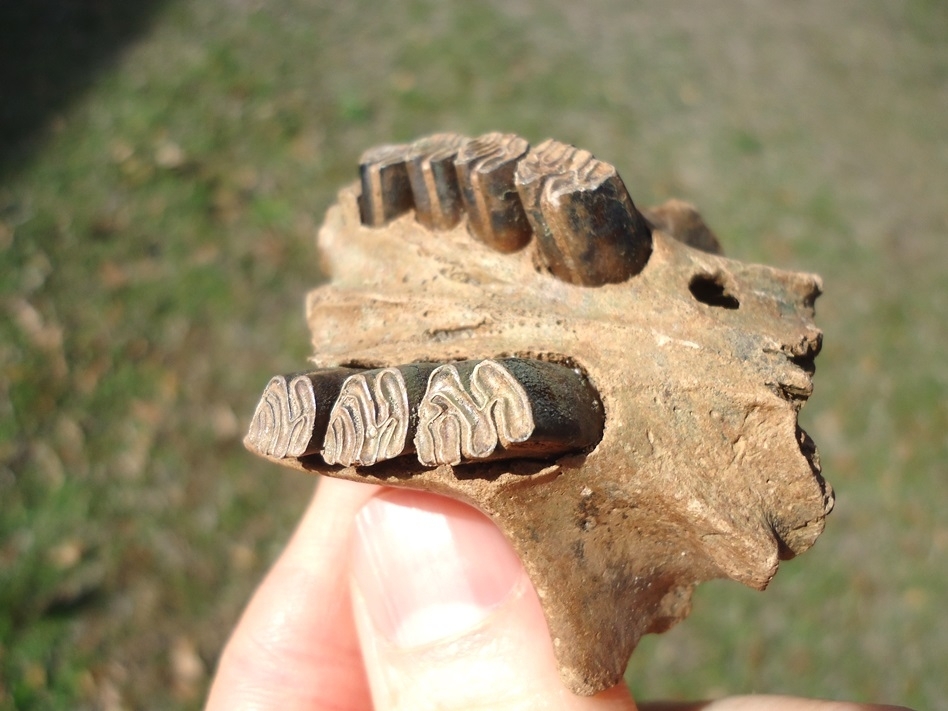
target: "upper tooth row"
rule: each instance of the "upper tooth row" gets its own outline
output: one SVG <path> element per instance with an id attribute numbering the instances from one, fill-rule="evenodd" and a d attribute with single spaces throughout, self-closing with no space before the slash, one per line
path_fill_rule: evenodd
<path id="1" fill-rule="evenodd" d="M 532 149 L 526 140 L 513 134 L 489 133 L 472 140 L 450 133 L 433 135 L 410 144 L 378 146 L 363 153 L 360 162 L 361 193 L 359 201 L 362 224 L 377 227 L 414 208 L 417 220 L 430 229 L 450 229 L 458 223 L 466 211 L 469 230 L 479 241 L 505 254 L 525 247 L 534 235 L 538 266 L 569 283 L 591 286 L 624 281 L 642 270 L 651 252 L 651 227 L 645 217 L 638 211 L 615 168 L 570 145 L 548 139 Z"/>

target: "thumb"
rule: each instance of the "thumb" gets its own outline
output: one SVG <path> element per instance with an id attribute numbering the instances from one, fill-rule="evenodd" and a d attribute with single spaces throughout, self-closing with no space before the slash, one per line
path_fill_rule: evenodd
<path id="1" fill-rule="evenodd" d="M 357 516 L 352 587 L 357 626 L 374 702 L 377 711 L 400 709 L 490 709 L 635 710 L 634 704 L 624 684 L 590 698 L 573 695 L 560 681 L 546 624 L 537 597 L 517 557 L 498 529 L 484 516 L 465 505 L 437 496 L 402 490 L 390 490 L 366 503 Z"/>

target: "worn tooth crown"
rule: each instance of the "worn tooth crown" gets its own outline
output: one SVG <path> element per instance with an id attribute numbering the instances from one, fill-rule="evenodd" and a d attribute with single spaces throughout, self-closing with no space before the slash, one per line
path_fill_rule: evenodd
<path id="1" fill-rule="evenodd" d="M 578 285 L 593 286 L 624 281 L 643 269 L 651 251 L 651 231 L 645 218 L 639 213 L 614 167 L 595 158 L 587 151 L 548 139 L 538 146 L 517 166 L 516 183 L 536 238 L 537 257 L 541 266 L 560 279 Z"/>
<path id="2" fill-rule="evenodd" d="M 345 381 L 333 407 L 322 450 L 323 459 L 330 465 L 340 464 L 344 466 L 362 465 L 371 466 L 378 462 L 399 456 L 404 451 L 409 422 L 409 408 L 407 388 L 401 372 L 393 367 L 352 376 Z"/>
<path id="3" fill-rule="evenodd" d="M 278 458 L 305 456 L 311 440 L 315 417 L 315 397 L 311 381 L 305 376 L 291 377 L 288 381 L 287 376 L 275 376 L 269 382 L 252 418 L 250 430 L 245 441 L 249 448 L 263 455 Z"/>
<path id="4" fill-rule="evenodd" d="M 356 371 L 343 368 L 328 368 L 315 373 L 301 373 L 274 376 L 267 385 L 254 413 L 244 443 L 247 448 L 262 456 L 277 459 L 301 458 L 318 451 L 318 445 L 327 426 L 331 409 L 343 382 Z"/>
<path id="5" fill-rule="evenodd" d="M 245 443 L 254 452 L 273 459 L 300 459 L 318 452 L 327 465 L 367 467 L 415 452 L 421 465 L 435 466 L 504 458 L 543 458 L 592 447 L 601 438 L 604 421 L 599 397 L 581 374 L 564 366 L 526 359 L 487 359 L 445 364 L 419 363 L 353 373 L 342 380 L 338 369 L 272 378 L 261 399 Z M 318 404 L 313 383 L 318 383 L 323 395 L 331 392 L 333 403 L 327 417 L 325 397 Z"/>
<path id="6" fill-rule="evenodd" d="M 376 147 L 365 151 L 360 160 L 360 177 L 361 185 L 360 210 L 362 223 L 370 226 L 381 227 L 396 217 L 411 210 L 413 206 L 413 200 L 407 165 L 412 150 L 410 146 L 397 144 Z"/>
<path id="7" fill-rule="evenodd" d="M 432 230 L 449 230 L 461 220 L 462 204 L 455 163 L 455 157 L 468 139 L 456 134 L 444 133 L 427 137 L 412 144 L 410 157 L 407 163 L 407 170 L 413 196 L 417 221 Z"/>
<path id="8" fill-rule="evenodd" d="M 414 440 L 420 463 L 430 466 L 445 464 L 458 465 L 464 460 L 487 458 L 492 455 L 499 443 L 505 447 L 528 439 L 534 430 L 533 414 L 528 394 L 516 379 L 499 363 L 488 360 L 477 363 L 467 374 L 467 386 L 463 382 L 457 366 L 453 364 L 444 365 L 435 370 L 430 377 L 427 390 L 419 408 L 419 428 Z"/>
<path id="9" fill-rule="evenodd" d="M 529 151 L 529 143 L 521 137 L 512 134 L 490 133 L 468 142 L 458 153 L 455 162 L 464 207 L 468 215 L 468 223 L 471 234 L 484 244 L 503 253 L 515 252 L 528 244 L 531 237 L 531 230 L 514 184 L 514 176 L 517 164 Z"/>

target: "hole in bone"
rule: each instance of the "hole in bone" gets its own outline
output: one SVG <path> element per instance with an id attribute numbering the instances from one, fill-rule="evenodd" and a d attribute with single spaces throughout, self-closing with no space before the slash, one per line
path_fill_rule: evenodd
<path id="1" fill-rule="evenodd" d="M 689 290 L 696 300 L 710 306 L 728 309 L 738 309 L 741 303 L 729 291 L 721 275 L 698 274 L 691 278 L 689 285 Z"/>
<path id="2" fill-rule="evenodd" d="M 819 354 L 822 348 L 822 333 L 817 332 L 815 336 L 804 339 L 797 347 L 792 347 L 788 349 L 788 356 L 790 361 L 799 367 L 811 377 L 816 371 L 815 359 Z"/>
<path id="3" fill-rule="evenodd" d="M 815 362 L 815 354 L 805 354 L 807 355 L 794 356 L 790 357 L 790 361 L 802 369 L 806 373 L 811 376 L 815 374 L 816 367 Z"/>

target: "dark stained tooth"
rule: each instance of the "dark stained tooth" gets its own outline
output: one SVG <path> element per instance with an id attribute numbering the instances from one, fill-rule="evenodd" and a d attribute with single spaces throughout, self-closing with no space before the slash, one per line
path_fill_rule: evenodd
<path id="1" fill-rule="evenodd" d="M 413 201 L 407 166 L 407 162 L 411 153 L 411 147 L 407 145 L 383 145 L 365 151 L 360 160 L 361 194 L 359 200 L 361 222 L 368 226 L 379 227 L 411 209 L 413 205 Z"/>
<path id="2" fill-rule="evenodd" d="M 519 163 L 516 174 L 516 184 L 536 238 L 537 257 L 541 266 L 563 281 L 584 286 L 596 286 L 624 281 L 643 269 L 651 253 L 651 231 L 647 221 L 638 211 L 615 168 L 610 164 L 597 160 L 587 151 L 548 139 L 535 148 Z"/>
<path id="3" fill-rule="evenodd" d="M 531 359 L 504 358 L 492 360 L 471 360 L 445 364 L 420 363 L 368 370 L 337 368 L 274 377 L 268 384 L 255 411 L 244 445 L 256 454 L 273 459 L 299 459 L 317 454 L 329 465 L 366 467 L 415 452 L 422 465 L 460 464 L 507 458 L 545 459 L 591 448 L 603 437 L 604 411 L 598 395 L 583 374 L 567 366 Z"/>
<path id="4" fill-rule="evenodd" d="M 536 360 L 510 359 L 466 361 L 442 365 L 431 372 L 426 393 L 417 409 L 419 419 L 415 445 L 419 462 L 428 466 L 507 458 L 544 458 L 590 448 L 601 439 L 604 427 L 604 411 L 598 395 L 583 375 L 566 366 Z"/>
<path id="5" fill-rule="evenodd" d="M 675 199 L 671 199 L 662 204 L 646 209 L 643 214 L 653 227 L 696 249 L 713 254 L 723 254 L 723 250 L 717 237 L 704 221 L 697 209 L 689 203 Z"/>
<path id="6" fill-rule="evenodd" d="M 305 373 L 275 376 L 268 383 L 257 406 L 244 442 L 247 449 L 261 456 L 279 459 L 302 457 L 319 451 L 329 420 L 331 411 L 344 380 L 358 371 L 346 368 L 334 368 Z"/>
<path id="7" fill-rule="evenodd" d="M 413 415 L 426 390 L 429 375 L 438 365 L 420 363 L 389 368 L 370 370 L 352 375 L 345 381 L 332 408 L 322 448 L 322 457 L 329 465 L 356 466 L 368 466 L 412 452 L 417 420 Z"/>
<path id="8" fill-rule="evenodd" d="M 454 160 L 458 152 L 468 139 L 454 133 L 441 133 L 424 138 L 412 144 L 407 169 L 415 206 L 417 222 L 432 230 L 447 230 L 452 228 L 461 220 L 462 204 Z"/>
<path id="9" fill-rule="evenodd" d="M 458 153 L 455 163 L 462 200 L 468 216 L 469 228 L 474 237 L 497 251 L 508 253 L 521 249 L 530 241 L 531 230 L 514 183 L 517 162 L 527 154 L 530 146 L 526 140 L 513 134 L 489 133 L 468 142 Z"/>

